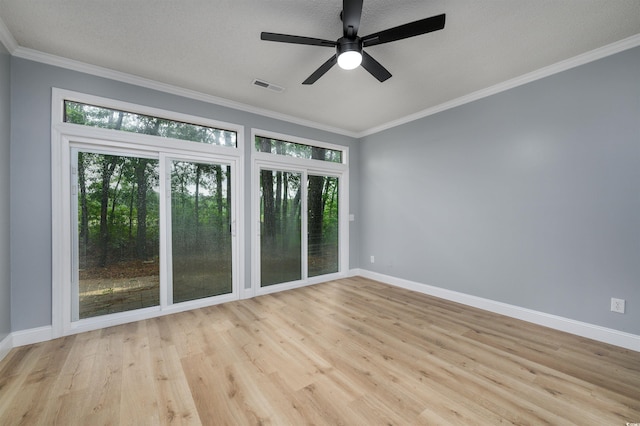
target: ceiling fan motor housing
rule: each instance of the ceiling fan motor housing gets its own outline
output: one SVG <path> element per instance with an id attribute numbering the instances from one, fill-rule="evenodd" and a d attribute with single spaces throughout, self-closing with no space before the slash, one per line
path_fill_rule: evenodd
<path id="1" fill-rule="evenodd" d="M 360 37 L 352 38 L 343 37 L 338 39 L 336 47 L 337 55 L 338 56 L 345 52 L 354 51 L 359 52 L 357 53 L 362 53 L 362 49 L 363 45 Z"/>

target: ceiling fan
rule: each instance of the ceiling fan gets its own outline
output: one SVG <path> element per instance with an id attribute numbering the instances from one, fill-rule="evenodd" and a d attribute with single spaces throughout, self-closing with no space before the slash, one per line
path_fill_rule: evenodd
<path id="1" fill-rule="evenodd" d="M 343 36 L 335 41 L 292 35 L 265 32 L 261 32 L 261 40 L 336 48 L 336 53 L 305 80 L 302 84 L 309 85 L 315 82 L 337 63 L 342 69 L 354 69 L 361 65 L 381 83 L 391 77 L 391 73 L 366 52 L 363 48 L 408 38 L 443 29 L 445 24 L 445 14 L 438 15 L 398 26 L 362 37 L 357 35 L 361 19 L 363 0 L 343 0 L 343 8 L 340 17 L 343 22 Z"/>

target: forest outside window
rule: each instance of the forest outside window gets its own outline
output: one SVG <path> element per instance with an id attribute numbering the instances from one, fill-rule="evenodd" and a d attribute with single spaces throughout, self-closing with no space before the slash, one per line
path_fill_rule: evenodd
<path id="1" fill-rule="evenodd" d="M 72 101 L 64 100 L 64 122 L 94 127 L 156 136 L 164 138 L 170 138 L 202 143 L 219 146 L 237 147 L 237 132 L 190 123 L 130 112 Z"/>
<path id="2" fill-rule="evenodd" d="M 52 323 L 55 337 L 74 333 L 238 299 L 243 276 L 241 249 L 243 226 L 240 220 L 243 205 L 240 190 L 243 150 L 236 142 L 243 140 L 243 126 L 61 90 L 54 88 L 52 107 Z"/>
<path id="3" fill-rule="evenodd" d="M 258 294 L 286 289 L 317 282 L 333 274 L 343 273 L 348 264 L 348 217 L 348 181 L 347 148 L 330 144 L 295 138 L 288 140 L 267 132 L 254 131 L 254 142 L 255 152 L 254 173 L 257 190 L 254 197 L 254 216 L 260 227 L 259 236 L 254 242 L 254 287 Z"/>
<path id="4" fill-rule="evenodd" d="M 262 152 L 298 158 L 309 159 L 324 161 L 335 163 L 344 163 L 344 156 L 342 150 L 288 141 L 260 136 L 255 136 L 255 147 L 258 152 Z"/>

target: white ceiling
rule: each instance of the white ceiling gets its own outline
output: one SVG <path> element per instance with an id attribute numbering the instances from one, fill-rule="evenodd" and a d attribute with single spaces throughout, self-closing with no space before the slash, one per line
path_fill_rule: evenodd
<path id="1" fill-rule="evenodd" d="M 359 35 L 364 35 L 441 13 L 447 14 L 445 30 L 365 49 L 394 75 L 382 84 L 363 69 L 345 71 L 336 66 L 313 85 L 304 86 L 300 83 L 335 52 L 330 48 L 260 41 L 260 31 L 291 34 L 334 40 L 341 36 L 340 0 L 0 0 L 0 17 L 21 50 L 32 50 L 107 68 L 300 119 L 358 134 L 556 63 L 636 35 L 640 33 L 640 0 L 365 0 Z M 284 87 L 286 91 L 278 93 L 256 87 L 250 83 L 256 78 Z"/>

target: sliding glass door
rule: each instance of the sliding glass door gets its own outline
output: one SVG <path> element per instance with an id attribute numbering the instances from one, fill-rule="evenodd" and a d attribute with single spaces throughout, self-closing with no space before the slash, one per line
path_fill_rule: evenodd
<path id="1" fill-rule="evenodd" d="M 339 195 L 340 177 L 307 172 L 306 170 L 288 170 L 275 167 L 259 167 L 259 213 L 260 229 L 259 260 L 260 288 L 281 284 L 300 282 L 308 278 L 339 272 L 340 268 Z"/>
<path id="2" fill-rule="evenodd" d="M 76 320 L 155 306 L 159 304 L 159 279 L 160 275 L 159 254 L 159 159 L 140 156 L 77 150 L 75 154 L 75 165 L 73 169 L 76 179 L 74 203 L 76 218 L 76 252 L 75 285 L 72 292 L 72 318 Z"/>
<path id="3" fill-rule="evenodd" d="M 232 294 L 234 290 L 235 216 L 234 205 L 233 162 L 224 162 L 212 156 L 169 157 L 163 153 L 72 148 L 72 197 L 74 267 L 72 273 L 71 302 L 71 321 L 79 321 L 148 308 L 166 308 L 171 305 Z"/>
<path id="4" fill-rule="evenodd" d="M 262 286 L 268 286 L 302 279 L 302 222 L 301 189 L 302 173 L 279 170 L 261 169 L 260 175 L 260 281 Z"/>
<path id="5" fill-rule="evenodd" d="M 232 293 L 232 247 L 231 180 L 231 166 L 223 164 L 177 160 L 171 160 L 171 218 L 172 298 L 175 303 Z"/>
<path id="6" fill-rule="evenodd" d="M 307 179 L 307 220 L 308 248 L 307 252 L 308 276 L 311 277 L 339 272 L 339 177 L 310 174 Z"/>

